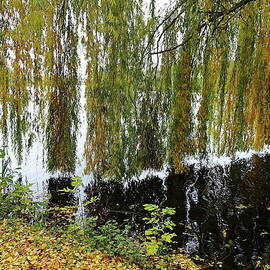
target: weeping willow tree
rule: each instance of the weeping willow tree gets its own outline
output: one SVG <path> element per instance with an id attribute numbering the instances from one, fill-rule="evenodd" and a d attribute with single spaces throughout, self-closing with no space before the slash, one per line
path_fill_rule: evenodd
<path id="1" fill-rule="evenodd" d="M 0 17 L 2 26 L 1 31 L 1 68 L 0 72 L 1 82 L 1 106 L 2 110 L 1 119 L 2 132 L 4 136 L 4 144 L 10 137 L 20 161 L 24 146 L 31 146 L 34 137 L 38 135 L 42 136 L 47 156 L 47 168 L 52 171 L 72 172 L 75 167 L 76 145 L 76 132 L 78 121 L 78 107 L 79 95 L 77 71 L 78 67 L 77 46 L 78 41 L 77 34 L 77 25 L 72 1 L 28 1 L 14 0 L 12 1 L 1 1 Z"/>
<path id="2" fill-rule="evenodd" d="M 78 121 L 78 106 L 79 100 L 78 77 L 78 61 L 77 48 L 78 40 L 76 22 L 73 18 L 73 1 L 67 1 L 63 0 L 55 8 L 52 15 L 57 19 L 57 23 L 51 27 L 53 39 L 49 50 L 54 53 L 51 57 L 48 69 L 50 75 L 49 80 L 52 84 L 48 89 L 47 95 L 48 103 L 48 119 L 46 127 L 47 164 L 50 171 L 55 171 L 60 170 L 64 172 L 72 172 L 75 170 L 76 158 L 76 137 Z"/>
<path id="3" fill-rule="evenodd" d="M 132 177 L 144 169 L 161 169 L 165 164 L 177 172 L 185 170 L 185 159 L 190 156 L 204 158 L 211 154 L 223 155 L 251 149 L 260 150 L 269 143 L 270 107 L 270 8 L 267 0 L 183 0 L 171 1 L 164 13 L 160 15 L 156 0 L 151 0 L 149 6 L 142 0 L 93 0 L 89 1 L 55 0 L 0 0 L 0 102 L 1 106 L 0 125 L 3 141 L 11 140 L 20 160 L 25 148 L 30 147 L 36 137 L 43 138 L 48 171 L 74 172 L 76 164 L 76 150 L 80 111 L 85 109 L 87 114 L 87 133 L 85 145 L 86 173 L 92 172 L 103 177 L 114 178 Z M 86 107 L 80 109 L 81 82 L 78 71 L 79 65 L 79 54 L 84 54 L 87 64 L 85 85 Z M 81 42 L 85 52 L 77 51 Z"/>
<path id="4" fill-rule="evenodd" d="M 85 152 L 87 163 L 86 172 L 92 171 L 97 174 L 103 172 L 108 176 L 124 176 L 127 170 L 134 170 L 138 163 L 136 129 L 139 119 L 138 97 L 141 93 L 143 74 L 143 67 L 140 61 L 141 54 L 143 47 L 144 29 L 143 14 L 140 8 L 140 2 L 132 1 L 97 1 L 84 2 L 84 7 L 86 20 L 85 25 L 86 39 L 85 43 L 88 61 L 86 87 L 88 128 L 87 139 L 85 147 Z"/>

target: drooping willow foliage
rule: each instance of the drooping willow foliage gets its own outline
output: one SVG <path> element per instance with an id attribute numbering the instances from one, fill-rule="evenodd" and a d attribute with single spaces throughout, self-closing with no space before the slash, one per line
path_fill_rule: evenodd
<path id="1" fill-rule="evenodd" d="M 85 144 L 86 172 L 92 172 L 101 176 L 111 178 L 129 177 L 149 168 L 160 169 L 166 164 L 178 172 L 185 169 L 184 159 L 190 156 L 205 157 L 209 154 L 230 154 L 249 149 L 259 150 L 269 144 L 270 120 L 270 5 L 268 0 L 173 0 L 161 16 L 154 0 L 147 4 L 141 0 L 0 0 L 0 99 L 1 107 L 0 124 L 3 141 L 11 140 L 20 160 L 23 150 L 31 146 L 36 137 L 43 138 L 49 171 L 73 172 L 76 165 L 76 147 L 81 109 L 80 96 L 84 94 L 86 99 L 87 126 L 87 136 Z M 80 57 L 83 52 L 87 62 L 85 93 L 81 92 L 81 80 L 79 75 Z M 84 45 L 84 52 L 78 50 L 80 43 Z"/>
<path id="2" fill-rule="evenodd" d="M 78 84 L 78 66 L 77 47 L 78 41 L 77 20 L 73 1 L 29 1 L 14 0 L 10 1 L 1 1 L 0 17 L 1 21 L 1 63 L 0 68 L 1 86 L 1 105 L 2 109 L 1 124 L 5 142 L 9 133 L 18 157 L 20 159 L 24 145 L 31 146 L 34 137 L 41 133 L 46 148 L 47 156 L 47 166 L 50 171 L 72 172 L 75 167 L 76 137 L 78 122 L 79 91 Z"/>

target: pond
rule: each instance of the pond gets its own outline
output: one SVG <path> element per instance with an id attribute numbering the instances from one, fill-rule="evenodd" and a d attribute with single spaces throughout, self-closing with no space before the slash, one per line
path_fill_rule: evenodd
<path id="1" fill-rule="evenodd" d="M 133 235 L 144 230 L 142 220 L 146 213 L 143 209 L 143 204 L 148 203 L 158 204 L 163 207 L 168 206 L 173 207 L 177 210 L 173 220 L 177 225 L 175 231 L 177 235 L 175 248 L 184 248 L 189 254 L 197 255 L 209 262 L 221 262 L 212 268 L 225 269 L 254 269 L 259 257 L 269 263 L 270 253 L 270 154 L 264 155 L 254 155 L 249 159 L 239 159 L 228 164 L 209 167 L 193 164 L 186 173 L 178 174 L 167 173 L 165 177 L 149 176 L 143 179 L 123 182 L 105 181 L 96 177 L 94 181 L 85 184 L 80 196 L 59 193 L 60 189 L 70 186 L 70 178 L 51 178 L 47 181 L 51 204 L 64 206 L 74 204 L 78 201 L 85 201 L 95 196 L 101 199 L 86 208 L 84 214 L 98 216 L 100 224 L 110 219 L 115 219 L 121 224 L 129 223 L 132 227 Z"/>

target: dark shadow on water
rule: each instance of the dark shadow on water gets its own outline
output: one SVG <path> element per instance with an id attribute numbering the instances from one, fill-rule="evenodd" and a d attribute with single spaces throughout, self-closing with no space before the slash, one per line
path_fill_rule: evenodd
<path id="1" fill-rule="evenodd" d="M 51 209 L 56 209 L 49 212 L 48 219 L 48 223 L 52 225 L 65 225 L 69 223 L 69 221 L 75 219 L 75 209 L 71 209 L 63 210 L 60 208 L 77 205 L 78 201 L 73 192 L 63 192 L 62 189 L 67 189 L 74 190 L 74 188 L 71 184 L 71 178 L 65 177 L 60 177 L 58 178 L 50 178 L 48 181 L 48 193 L 49 197 L 48 206 Z"/>
<path id="2" fill-rule="evenodd" d="M 87 208 L 87 214 L 90 216 L 98 216 L 98 222 L 101 224 L 110 219 L 113 219 L 117 221 L 121 224 L 125 224 L 128 222 L 133 227 L 134 231 L 141 231 L 142 219 L 145 215 L 143 204 L 150 203 L 162 205 L 166 200 L 166 193 L 164 190 L 164 182 L 158 178 L 151 178 L 144 181 L 137 182 L 135 181 L 130 182 L 126 188 L 121 182 L 105 181 L 101 181 L 97 180 L 86 188 L 85 191 L 87 196 L 85 200 L 90 200 L 91 198 L 97 196 L 99 200 Z"/>

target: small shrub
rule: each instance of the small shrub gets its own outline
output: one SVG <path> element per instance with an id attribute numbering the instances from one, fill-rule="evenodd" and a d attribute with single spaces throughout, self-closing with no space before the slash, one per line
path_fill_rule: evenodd
<path id="1" fill-rule="evenodd" d="M 37 222 L 42 222 L 44 215 L 45 203 L 34 202 L 32 199 L 32 192 L 30 188 L 31 184 L 27 185 L 22 184 L 19 180 L 15 181 L 14 177 L 17 173 L 17 169 L 13 171 L 10 167 L 10 159 L 6 157 L 4 150 L 0 150 L 0 170 L 0 219 L 11 218 L 26 218 L 29 220 Z"/>
<path id="2" fill-rule="evenodd" d="M 92 243 L 94 248 L 98 249 L 98 250 L 107 252 L 111 256 L 118 256 L 127 257 L 133 261 L 139 261 L 143 260 L 142 253 L 141 255 L 142 250 L 134 241 L 132 238 L 128 237 L 128 234 L 130 230 L 130 226 L 126 226 L 123 230 L 120 229 L 116 221 L 111 220 L 100 226 L 96 226 L 95 219 L 91 218 L 88 222 L 88 224 L 84 229 L 90 243 Z"/>
<path id="3" fill-rule="evenodd" d="M 152 204 L 145 204 L 144 209 L 149 212 L 150 216 L 142 219 L 146 222 L 146 226 L 149 226 L 149 228 L 145 230 L 145 237 L 146 239 L 144 243 L 146 247 L 147 256 L 156 255 L 167 249 L 166 244 L 175 242 L 171 239 L 177 235 L 171 232 L 176 225 L 171 220 L 171 216 L 175 214 L 175 209 L 167 207 L 163 209 L 156 205 Z"/>
<path id="4" fill-rule="evenodd" d="M 4 150 L 0 150 L 1 167 L 0 186 L 0 219 L 11 217 L 15 217 L 24 216 L 28 214 L 32 202 L 29 197 L 30 193 L 30 185 L 23 185 L 20 183 L 15 181 L 13 175 L 17 172 L 10 169 L 10 159 L 6 158 Z"/>
<path id="5" fill-rule="evenodd" d="M 130 226 L 125 225 L 124 229 L 120 229 L 116 221 L 110 220 L 103 225 L 97 225 L 97 217 L 89 217 L 89 218 L 78 220 L 69 224 L 69 225 L 65 230 L 65 234 L 70 235 L 75 235 L 78 240 L 88 241 L 89 245 L 92 249 L 96 249 L 102 252 L 106 252 L 110 256 L 119 256 L 124 257 L 129 260 L 138 263 L 144 260 L 143 254 L 143 249 L 130 237 L 128 235 L 130 231 Z M 78 189 L 82 182 L 80 177 L 73 177 L 72 180 L 72 187 Z M 100 199 L 96 197 L 94 197 L 85 203 L 84 202 L 84 206 L 91 204 Z M 58 209 L 64 211 L 75 207 L 73 206 L 67 206 Z M 74 192 L 74 189 L 63 189 L 62 192 Z"/>

